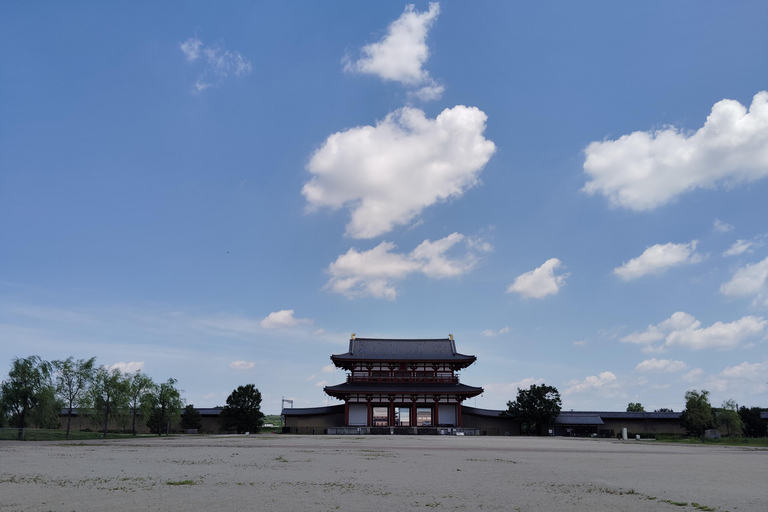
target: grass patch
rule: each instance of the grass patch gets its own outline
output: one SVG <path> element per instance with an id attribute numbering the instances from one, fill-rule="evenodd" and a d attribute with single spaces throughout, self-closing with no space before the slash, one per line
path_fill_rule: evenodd
<path id="1" fill-rule="evenodd" d="M 102 432 L 90 431 L 70 431 L 70 436 L 67 440 L 66 434 L 66 430 L 60 429 L 35 429 L 27 428 L 24 432 L 24 441 L 78 441 L 96 439 L 105 439 Z M 0 439 L 5 440 L 18 440 L 18 429 L 7 428 L 5 429 L 0 429 Z M 118 439 L 133 438 L 134 436 L 129 433 L 116 433 L 108 432 L 106 439 Z M 147 435 L 142 436 L 147 438 Z"/>
<path id="2" fill-rule="evenodd" d="M 688 503 L 686 502 L 680 502 L 669 500 L 660 500 L 661 502 L 677 506 L 683 507 L 688 505 Z"/>
<path id="3" fill-rule="evenodd" d="M 697 502 L 692 502 L 691 504 L 695 509 L 706 512 L 712 512 L 716 511 L 716 508 L 712 507 L 710 507 L 696 503 Z"/>
<path id="4" fill-rule="evenodd" d="M 195 481 L 189 480 L 183 480 L 179 481 L 167 481 L 166 484 L 171 486 L 190 485 L 196 485 Z"/>

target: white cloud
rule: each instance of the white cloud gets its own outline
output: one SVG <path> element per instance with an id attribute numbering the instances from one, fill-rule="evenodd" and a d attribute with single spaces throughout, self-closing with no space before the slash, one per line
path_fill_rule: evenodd
<path id="1" fill-rule="evenodd" d="M 330 364 L 325 366 L 321 369 L 322 373 L 334 373 L 340 370 L 334 364 Z"/>
<path id="2" fill-rule="evenodd" d="M 653 359 L 648 359 L 641 362 L 636 366 L 635 370 L 641 372 L 658 372 L 671 373 L 685 370 L 687 366 L 683 361 L 666 359 L 661 359 L 651 358 Z"/>
<path id="3" fill-rule="evenodd" d="M 108 370 L 118 369 L 124 373 L 133 373 L 137 371 L 143 370 L 145 364 L 143 361 L 139 362 L 135 362 L 120 362 L 110 365 L 105 365 Z"/>
<path id="4" fill-rule="evenodd" d="M 539 385 L 544 384 L 544 379 L 529 377 L 516 382 L 504 383 L 493 383 L 483 384 L 484 396 L 488 402 L 500 404 L 506 404 L 507 401 L 513 401 L 517 398 L 518 389 L 527 390 L 534 384 Z"/>
<path id="5" fill-rule="evenodd" d="M 203 60 L 202 70 L 198 76 L 194 85 L 194 91 L 199 93 L 215 85 L 220 85 L 229 75 L 244 76 L 252 71 L 252 64 L 237 51 L 229 51 L 216 46 L 204 46 L 202 41 L 196 36 L 180 44 L 180 48 L 188 62 L 193 63 Z"/>
<path id="6" fill-rule="evenodd" d="M 293 309 L 289 310 L 282 310 L 270 313 L 267 317 L 260 321 L 260 325 L 262 328 L 269 329 L 284 328 L 293 327 L 300 324 L 311 324 L 313 321 L 307 318 L 295 318 Z"/>
<path id="7" fill-rule="evenodd" d="M 725 295 L 731 297 L 737 297 L 754 296 L 756 306 L 761 302 L 768 304 L 768 264 L 768 258 L 766 258 L 758 263 L 749 264 L 735 271 L 731 279 L 727 282 L 722 284 L 720 288 L 720 292 Z"/>
<path id="8" fill-rule="evenodd" d="M 417 86 L 427 84 L 434 87 L 433 81 L 423 67 L 429 56 L 429 49 L 426 43 L 428 32 L 440 13 L 439 3 L 430 3 L 428 12 L 417 12 L 413 5 L 407 5 L 402 15 L 389 25 L 387 33 L 379 42 L 364 46 L 361 50 L 361 58 L 354 62 L 347 56 L 343 59 L 345 71 L 376 75 L 387 81 L 396 81 L 408 86 Z M 435 91 L 433 91 L 429 99 L 434 99 Z"/>
<path id="9" fill-rule="evenodd" d="M 556 258 L 551 258 L 539 267 L 533 270 L 518 276 L 512 284 L 507 289 L 508 293 L 514 292 L 519 294 L 526 298 L 533 298 L 540 299 L 550 295 L 557 294 L 565 282 L 570 273 L 565 273 L 555 276 L 554 271 L 561 266 L 560 260 Z"/>
<path id="10" fill-rule="evenodd" d="M 768 361 L 761 363 L 752 363 L 744 362 L 736 366 L 727 367 L 719 374 L 723 377 L 733 379 L 742 379 L 754 381 L 763 381 L 768 380 Z"/>
<path id="11" fill-rule="evenodd" d="M 428 119 L 423 111 L 407 106 L 388 115 L 374 126 L 361 126 L 331 135 L 312 156 L 306 168 L 314 176 L 301 188 L 310 211 L 324 206 L 335 210 L 346 206 L 351 212 L 351 219 L 346 228 L 346 234 L 354 238 L 373 238 L 392 230 L 395 226 L 408 224 L 425 208 L 439 202 L 462 196 L 465 191 L 478 183 L 478 175 L 496 149 L 495 144 L 483 137 L 487 116 L 477 108 L 458 105 L 450 109 L 445 109 L 434 119 Z"/>
<path id="12" fill-rule="evenodd" d="M 316 387 L 323 387 L 327 385 L 328 385 L 328 381 L 324 380 L 323 380 L 316 383 L 315 384 Z"/>
<path id="13" fill-rule="evenodd" d="M 713 225 L 713 231 L 720 233 L 725 233 L 730 231 L 734 229 L 734 226 L 715 218 Z"/>
<path id="14" fill-rule="evenodd" d="M 574 341 L 573 345 L 579 347 L 586 346 L 587 344 L 587 340 L 585 339 L 585 340 Z"/>
<path id="15" fill-rule="evenodd" d="M 495 337 L 499 335 L 508 333 L 512 330 L 508 327 L 505 327 L 497 331 L 490 329 L 486 329 L 482 331 L 482 335 L 486 337 Z"/>
<path id="16" fill-rule="evenodd" d="M 423 87 L 415 91 L 408 92 L 408 97 L 414 97 L 420 101 L 425 102 L 439 99 L 442 95 L 446 87 L 433 83 Z"/>
<path id="17" fill-rule="evenodd" d="M 349 298 L 368 296 L 394 300 L 397 294 L 395 283 L 417 271 L 432 278 L 458 277 L 471 270 L 479 261 L 473 248 L 477 242 L 458 233 L 454 233 L 436 241 L 425 240 L 409 254 L 393 252 L 396 247 L 392 242 L 383 242 L 369 251 L 358 252 L 354 247 L 330 264 L 326 271 L 332 276 L 324 288 L 332 292 L 341 294 Z M 466 251 L 460 259 L 451 259 L 445 254 L 462 241 Z"/>
<path id="18" fill-rule="evenodd" d="M 752 252 L 751 247 L 754 243 L 752 241 L 744 240 L 739 239 L 730 248 L 723 253 L 723 256 L 735 256 L 740 255 L 746 252 Z"/>
<path id="19" fill-rule="evenodd" d="M 572 381 L 568 383 L 569 387 L 564 391 L 564 395 L 579 393 L 586 391 L 602 390 L 607 391 L 617 389 L 618 385 L 619 385 L 617 377 L 610 371 L 605 371 L 596 376 L 588 376 L 582 381 Z"/>
<path id="20" fill-rule="evenodd" d="M 740 345 L 743 341 L 761 334 L 768 324 L 762 317 L 745 316 L 738 320 L 728 323 L 718 321 L 708 327 L 702 328 L 701 323 L 691 315 L 683 312 L 676 312 L 670 318 L 659 324 L 650 326 L 643 332 L 631 334 L 622 338 L 621 341 L 643 345 L 647 346 L 648 351 L 657 351 L 674 346 L 679 346 L 695 350 L 710 348 L 721 349 L 731 349 Z M 663 340 L 662 344 L 655 347 L 650 345 Z"/>
<path id="21" fill-rule="evenodd" d="M 752 182 L 768 176 L 768 92 L 762 91 L 755 95 L 749 111 L 737 101 L 725 99 L 715 104 L 703 127 L 691 135 L 670 126 L 654 132 L 634 132 L 618 139 L 592 142 L 585 150 L 586 158 L 583 167 L 589 178 L 583 189 L 588 194 L 602 193 L 613 206 L 628 208 L 637 211 L 650 210 L 674 200 L 679 195 L 698 188 L 712 188 Z"/>
<path id="22" fill-rule="evenodd" d="M 251 369 L 255 367 L 255 362 L 244 361 L 243 359 L 239 361 L 234 361 L 229 364 L 230 368 L 237 370 L 247 370 Z"/>
<path id="23" fill-rule="evenodd" d="M 613 273 L 622 279 L 627 281 L 638 278 L 647 274 L 659 274 L 671 267 L 679 265 L 696 263 L 701 261 L 701 255 L 695 252 L 698 241 L 694 239 L 692 242 L 678 244 L 668 243 L 663 245 L 657 244 L 649 247 L 639 256 L 626 262 L 621 266 L 614 269 Z"/>
<path id="24" fill-rule="evenodd" d="M 682 380 L 689 383 L 694 383 L 699 381 L 703 373 L 703 369 L 699 368 L 695 368 L 682 376 Z"/>

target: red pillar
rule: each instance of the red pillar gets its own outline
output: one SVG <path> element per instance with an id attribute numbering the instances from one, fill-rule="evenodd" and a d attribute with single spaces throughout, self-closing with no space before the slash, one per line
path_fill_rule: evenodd
<path id="1" fill-rule="evenodd" d="M 373 423 L 372 416 L 372 407 L 371 398 L 367 399 L 367 426 L 372 426 L 372 421 Z"/>
<path id="2" fill-rule="evenodd" d="M 394 400 L 390 398 L 388 425 L 390 426 L 394 426 L 394 421 L 395 417 L 394 412 Z"/>
<path id="3" fill-rule="evenodd" d="M 434 409 L 433 426 L 438 426 L 439 424 L 438 406 L 438 402 L 436 401 L 435 400 Z"/>
<path id="4" fill-rule="evenodd" d="M 459 400 L 456 405 L 457 409 L 457 427 L 461 427 L 462 425 L 462 419 L 461 412 L 462 404 L 461 400 Z"/>
<path id="5" fill-rule="evenodd" d="M 345 400 L 344 417 L 344 424 L 345 426 L 349 426 L 349 403 L 348 399 Z"/>

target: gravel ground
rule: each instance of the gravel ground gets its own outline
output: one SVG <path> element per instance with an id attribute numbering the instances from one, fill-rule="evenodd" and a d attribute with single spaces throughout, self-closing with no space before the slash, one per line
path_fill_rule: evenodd
<path id="1" fill-rule="evenodd" d="M 53 511 L 214 510 L 390 511 L 400 510 L 619 511 L 675 510 L 768 511 L 768 450 L 648 442 L 561 438 L 415 436 L 378 436 L 356 437 L 258 435 L 250 436 L 153 438 L 79 442 L 0 442 L 0 511 Z"/>

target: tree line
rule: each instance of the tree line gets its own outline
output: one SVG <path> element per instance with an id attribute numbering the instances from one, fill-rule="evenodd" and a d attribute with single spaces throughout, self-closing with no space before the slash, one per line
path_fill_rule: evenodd
<path id="1" fill-rule="evenodd" d="M 200 414 L 192 405 L 186 405 L 174 377 L 159 383 L 140 371 L 126 373 L 117 368 L 97 366 L 95 357 L 88 359 L 76 359 L 72 357 L 62 360 L 46 361 L 37 356 L 14 358 L 7 378 L 0 386 L 0 428 L 6 425 L 21 429 L 33 424 L 39 428 L 59 429 L 62 412 L 66 414 L 66 438 L 70 437 L 73 413 L 90 418 L 91 422 L 98 425 L 106 438 L 109 421 L 117 421 L 126 427 L 130 421 L 132 435 L 137 435 L 137 418 L 141 418 L 154 434 L 160 435 L 163 431 L 168 435 L 173 425 L 180 421 L 181 429 L 199 429 L 202 425 Z M 263 422 L 263 415 L 260 410 L 261 394 L 252 383 L 235 389 L 227 399 L 227 404 L 218 416 L 222 430 L 235 430 L 239 432 L 257 432 Z"/>
<path id="2" fill-rule="evenodd" d="M 692 390 L 685 393 L 686 406 L 681 415 L 681 425 L 690 436 L 702 437 L 706 430 L 718 428 L 727 436 L 765 437 L 768 433 L 768 426 L 761 418 L 761 412 L 765 410 L 758 407 L 747 408 L 743 406 L 739 408 L 734 400 L 725 400 L 720 408 L 713 408 L 709 401 L 709 392 L 705 390 Z M 562 402 L 559 392 L 555 387 L 544 384 L 538 385 L 534 384 L 528 389 L 518 389 L 516 400 L 507 402 L 507 409 L 503 414 L 508 417 L 514 417 L 519 421 L 523 435 L 544 435 L 546 430 L 554 426 L 554 422 L 561 411 Z M 642 404 L 629 402 L 626 412 L 646 412 Z M 663 408 L 653 412 L 674 412 L 670 409 Z"/>

